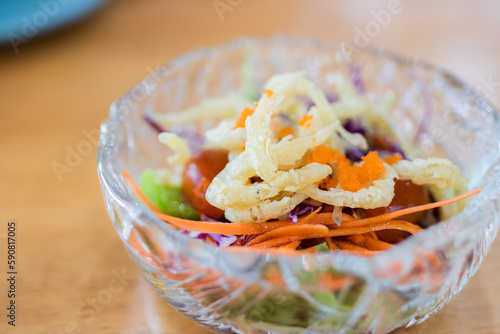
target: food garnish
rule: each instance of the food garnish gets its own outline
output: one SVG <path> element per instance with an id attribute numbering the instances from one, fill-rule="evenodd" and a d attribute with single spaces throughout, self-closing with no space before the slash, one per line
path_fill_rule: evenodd
<path id="1" fill-rule="evenodd" d="M 156 129 L 170 129 L 173 124 L 211 120 L 217 124 L 204 133 L 203 142 L 194 147 L 189 139 L 171 131 L 160 132 L 158 139 L 175 153 L 168 157 L 166 168 L 143 171 L 139 188 L 127 171 L 121 172 L 139 199 L 158 217 L 174 228 L 194 237 L 234 251 L 241 249 L 296 255 L 311 252 L 338 252 L 360 256 L 371 256 L 390 249 L 400 242 L 429 226 L 460 212 L 466 203 L 462 200 L 479 193 L 481 189 L 465 192 L 463 177 L 456 166 L 446 158 L 406 158 L 414 156 L 410 140 L 395 131 L 387 112 L 391 105 L 388 101 L 377 102 L 368 99 L 358 69 L 352 83 L 340 74 L 333 76 L 336 89 L 335 99 L 330 98 L 301 72 L 274 75 L 265 83 L 259 101 L 249 101 L 234 94 L 206 101 L 188 110 L 185 116 L 148 115 L 145 120 Z"/>

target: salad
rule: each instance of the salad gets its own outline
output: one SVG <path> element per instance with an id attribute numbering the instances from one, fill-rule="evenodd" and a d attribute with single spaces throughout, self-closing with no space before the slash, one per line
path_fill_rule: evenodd
<path id="1" fill-rule="evenodd" d="M 143 170 L 139 186 L 135 184 L 127 171 L 121 173 L 130 183 L 138 197 L 159 218 L 187 235 L 233 251 L 249 251 L 272 252 L 293 255 L 311 252 L 339 252 L 361 256 L 371 256 L 391 248 L 425 228 L 460 212 L 467 203 L 462 200 L 477 193 L 482 189 L 466 193 L 463 178 L 458 169 L 450 160 L 439 158 L 418 158 L 411 140 L 396 131 L 388 112 L 397 97 L 390 91 L 377 101 L 365 93 L 359 77 L 350 80 L 339 73 L 332 76 L 337 94 L 328 96 L 301 72 L 274 75 L 266 82 L 258 99 L 236 94 L 210 99 L 183 112 L 148 115 L 144 118 L 159 134 L 157 139 L 171 150 L 164 168 Z M 184 125 L 201 121 L 214 124 L 202 135 L 185 130 L 176 131 Z"/>

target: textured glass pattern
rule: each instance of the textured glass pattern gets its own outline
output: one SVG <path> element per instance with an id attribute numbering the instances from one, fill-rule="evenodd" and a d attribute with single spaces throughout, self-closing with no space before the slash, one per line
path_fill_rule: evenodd
<path id="1" fill-rule="evenodd" d="M 341 47 L 309 39 L 276 37 L 268 39 L 241 39 L 216 48 L 197 50 L 167 64 L 112 105 L 109 120 L 103 124 L 98 161 L 98 172 L 108 213 L 129 254 L 160 296 L 185 315 L 217 333 L 385 333 L 395 328 L 420 323 L 438 311 L 465 285 L 481 264 L 499 228 L 500 158 L 500 119 L 494 108 L 471 88 L 441 69 L 407 58 L 372 49 L 349 55 L 351 59 L 346 59 Z M 472 200 L 464 212 L 424 231 L 391 250 L 368 259 L 340 254 L 312 254 L 295 257 L 269 255 L 230 253 L 198 240 L 193 240 L 177 232 L 153 216 L 144 205 L 133 198 L 131 191 L 121 178 L 120 171 L 126 167 L 136 179 L 144 168 L 164 166 L 168 150 L 157 142 L 155 132 L 142 120 L 143 114 L 178 112 L 207 98 L 245 89 L 257 89 L 274 73 L 302 70 L 328 94 L 335 94 L 331 75 L 338 70 L 349 77 L 356 67 L 360 67 L 367 96 L 374 102 L 381 101 L 386 91 L 394 91 L 399 98 L 391 117 L 398 130 L 413 140 L 419 149 L 416 155 L 448 157 L 457 164 L 467 178 L 467 188 L 472 189 L 484 186 L 484 190 Z M 175 127 L 171 130 L 200 132 L 214 125 L 206 122 Z M 250 87 L 244 83 L 242 69 L 245 65 L 256 82 Z"/>

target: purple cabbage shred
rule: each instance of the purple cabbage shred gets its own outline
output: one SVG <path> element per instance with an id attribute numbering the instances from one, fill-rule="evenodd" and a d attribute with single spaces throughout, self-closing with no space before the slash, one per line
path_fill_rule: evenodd
<path id="1" fill-rule="evenodd" d="M 241 245 L 245 245 L 246 244 L 257 237 L 259 235 L 257 234 L 251 234 L 249 235 L 243 235 L 241 239 Z"/>
<path id="2" fill-rule="evenodd" d="M 307 96 L 298 96 L 297 98 L 305 104 L 307 109 L 309 109 L 316 104 Z M 339 98 L 337 97 L 339 96 L 333 93 L 325 93 L 325 96 L 328 102 L 330 103 L 337 102 Z"/>
<path id="3" fill-rule="evenodd" d="M 195 154 L 199 152 L 204 142 L 204 137 L 194 131 L 185 129 L 170 129 L 169 131 L 176 134 L 180 137 L 186 140 L 192 152 Z M 149 114 L 143 114 L 143 120 L 154 130 L 158 133 L 161 133 L 167 131 L 160 126 L 157 122 L 153 120 Z"/>
<path id="4" fill-rule="evenodd" d="M 400 155 L 404 158 L 402 159 L 407 159 L 403 151 L 399 145 L 394 143 L 391 143 L 389 149 L 390 152 L 394 154 L 395 153 L 401 154 Z"/>
<path id="5" fill-rule="evenodd" d="M 199 239 L 203 239 L 207 237 L 208 236 L 212 238 L 219 247 L 227 247 L 232 245 L 238 240 L 237 236 L 233 235 L 216 234 L 210 233 L 199 233 L 199 234 L 194 237 L 194 238 Z"/>
<path id="6" fill-rule="evenodd" d="M 212 238 L 219 247 L 227 247 L 232 245 L 237 241 L 238 237 L 234 235 L 229 235 L 209 233 L 202 233 L 198 232 L 190 231 L 186 229 L 181 229 L 180 232 L 187 235 L 192 238 L 202 240 L 206 238 L 207 236 Z M 204 219 L 202 220 L 217 222 L 217 221 L 209 218 L 208 219 Z"/>
<path id="7" fill-rule="evenodd" d="M 149 114 L 144 114 L 143 116 L 143 120 L 150 125 L 152 129 L 159 133 L 165 132 L 165 131 L 158 123 L 153 120 Z"/>
<path id="8" fill-rule="evenodd" d="M 318 208 L 318 206 L 304 202 L 302 202 L 289 212 L 288 215 L 290 219 L 294 224 L 298 222 L 298 218 L 303 215 L 309 213 L 311 213 Z"/>
<path id="9" fill-rule="evenodd" d="M 333 93 L 325 93 L 325 96 L 328 102 L 330 103 L 337 102 L 339 99 L 338 95 Z"/>
<path id="10" fill-rule="evenodd" d="M 362 158 L 365 154 L 365 153 L 355 146 L 350 146 L 352 147 L 348 147 L 345 152 L 345 156 L 352 162 L 358 162 L 362 160 Z"/>
<path id="11" fill-rule="evenodd" d="M 355 63 L 351 68 L 351 80 L 353 85 L 358 93 L 361 94 L 365 92 L 365 86 L 362 78 L 361 71 L 361 66 L 359 63 Z"/>
<path id="12" fill-rule="evenodd" d="M 196 154 L 200 152 L 202 148 L 202 146 L 204 142 L 204 137 L 196 132 L 192 130 L 184 129 L 179 130 L 175 129 L 170 129 L 171 132 L 176 134 L 180 137 L 186 140 L 193 154 Z"/>
<path id="13" fill-rule="evenodd" d="M 364 137 L 366 134 L 366 130 L 362 124 L 361 121 L 355 119 L 349 118 L 343 122 L 343 126 L 348 132 L 353 133 L 358 133 L 363 135 Z"/>

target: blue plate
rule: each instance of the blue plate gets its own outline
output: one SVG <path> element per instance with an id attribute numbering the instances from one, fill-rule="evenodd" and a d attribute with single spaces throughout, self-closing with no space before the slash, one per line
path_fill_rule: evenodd
<path id="1" fill-rule="evenodd" d="M 0 44 L 5 44 L 10 43 L 16 52 L 20 47 L 39 35 L 72 22 L 87 15 L 101 5 L 106 0 L 0 0 Z"/>

